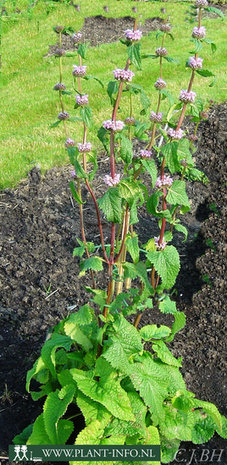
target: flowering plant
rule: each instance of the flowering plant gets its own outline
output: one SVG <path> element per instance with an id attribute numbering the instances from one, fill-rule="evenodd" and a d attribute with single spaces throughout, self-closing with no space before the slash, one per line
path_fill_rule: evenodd
<path id="1" fill-rule="evenodd" d="M 60 78 L 54 89 L 58 91 L 61 108 L 57 122 L 52 125 L 64 124 L 67 139 L 65 145 L 74 168 L 70 188 L 80 212 L 81 236 L 72 254 L 80 259 L 81 277 L 89 270 L 92 285 L 86 288 L 91 295 L 90 301 L 58 324 L 42 347 L 41 354 L 27 375 L 27 389 L 35 400 L 45 397 L 43 411 L 32 425 L 14 439 L 14 443 L 41 444 L 63 444 L 70 440 L 78 444 L 161 444 L 161 463 L 169 463 L 174 457 L 182 440 L 199 444 L 210 439 L 215 431 L 225 437 L 226 421 L 213 404 L 197 399 L 193 393 L 188 391 L 180 371 L 182 360 L 173 356 L 167 345 L 185 325 L 185 315 L 177 309 L 170 292 L 175 283 L 180 267 L 179 253 L 171 243 L 175 230 L 187 236 L 187 230 L 180 222 L 177 214 L 189 211 L 190 203 L 187 196 L 185 179 L 204 180 L 204 175 L 194 167 L 192 156 L 195 150 L 193 144 L 203 108 L 201 101 L 197 102 L 192 87 L 196 75 L 210 76 L 196 50 L 186 63 L 191 73 L 188 88 L 180 91 L 179 101 L 171 106 L 166 115 L 160 111 L 163 100 L 170 97 L 163 75 L 163 61 L 174 62 L 164 46 L 166 38 L 172 38 L 170 24 L 163 23 L 157 35 L 161 42 L 154 55 L 145 55 L 144 58 L 158 59 L 160 71 L 154 85 L 157 96 L 157 107 L 151 111 L 147 122 L 136 120 L 133 115 L 133 95 L 140 94 L 142 106 L 141 115 L 147 115 L 150 102 L 142 87 L 134 83 L 135 74 L 129 67 L 141 68 L 140 41 L 142 33 L 135 25 L 133 30 L 127 29 L 122 43 L 128 48 L 125 68 L 113 70 L 115 80 L 109 82 L 107 90 L 113 108 L 111 118 L 103 122 L 98 132 L 98 136 L 110 158 L 110 170 L 103 178 L 104 195 L 98 199 L 92 183 L 98 167 L 97 155 L 88 139 L 88 132 L 92 127 L 92 115 L 88 94 L 83 94 L 82 83 L 93 77 L 87 75 L 87 67 L 81 62 L 85 58 L 86 48 L 79 33 L 74 34 L 79 62 L 73 69 L 78 116 L 72 117 L 65 110 L 63 96 L 67 92 L 62 80 L 62 53 L 58 53 Z M 84 225 L 84 200 L 82 196 L 82 183 L 86 186 L 94 204 L 101 246 L 87 240 Z M 140 243 L 136 225 L 138 221 L 137 211 L 144 203 L 150 215 L 157 218 L 160 232 L 144 244 Z M 143 311 L 157 306 L 162 314 L 172 314 L 174 321 L 171 327 L 154 323 L 141 327 Z M 199 42 L 201 50 L 205 32 L 201 24 L 202 10 L 207 0 L 195 0 L 199 9 L 198 27 L 193 29 L 193 37 Z M 83 126 L 83 140 L 77 142 L 68 135 L 68 122 L 79 121 Z M 196 123 L 193 139 L 188 137 L 182 126 L 188 107 Z M 129 113 L 125 121 L 117 120 L 122 95 L 129 96 Z M 96 273 L 106 271 L 106 289 L 97 288 Z M 106 243 L 103 231 L 102 216 L 110 223 L 110 241 Z M 151 192 L 144 183 L 144 173 L 149 173 L 151 180 Z M 136 152 L 133 141 L 137 137 L 145 146 Z M 39 390 L 32 390 L 33 379 L 40 384 Z M 175 111 L 181 112 L 178 121 L 174 122 Z M 60 51 L 62 28 L 58 29 Z"/>

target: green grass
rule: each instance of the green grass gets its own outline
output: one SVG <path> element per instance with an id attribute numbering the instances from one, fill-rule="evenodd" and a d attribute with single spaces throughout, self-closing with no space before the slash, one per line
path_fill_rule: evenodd
<path id="1" fill-rule="evenodd" d="M 71 26 L 78 31 L 83 25 L 84 17 L 104 14 L 103 7 L 108 2 L 109 10 L 106 16 L 118 17 L 132 14 L 132 6 L 136 5 L 142 21 L 151 16 L 164 16 L 159 12 L 164 3 L 157 1 L 146 3 L 142 2 L 134 3 L 130 0 L 88 0 L 80 0 L 81 12 L 76 12 L 74 8 L 63 3 L 39 1 L 37 5 L 32 11 L 29 20 L 26 6 L 28 2 L 24 0 L 19 0 L 15 3 L 22 11 L 17 22 L 13 19 L 3 23 L 2 50 L 2 64 L 1 99 L 4 104 L 1 109 L 0 188 L 13 187 L 20 181 L 35 164 L 39 163 L 43 173 L 49 168 L 66 164 L 68 160 L 64 147 L 65 135 L 62 125 L 50 130 L 49 125 L 54 122 L 59 111 L 58 94 L 52 90 L 53 86 L 59 79 L 58 60 L 53 57 L 44 58 L 50 45 L 56 42 L 57 37 L 51 28 L 57 24 Z M 190 40 L 192 25 L 185 22 L 185 13 L 190 2 L 170 2 L 164 4 L 174 28 L 175 41 L 168 40 L 167 45 L 169 55 L 179 60 L 179 65 L 165 63 L 164 78 L 168 83 L 168 89 L 177 99 L 180 88 L 186 88 L 190 71 L 185 69 L 185 62 L 192 47 Z M 207 37 L 211 38 L 218 46 L 217 52 L 212 55 L 208 45 L 204 47 L 200 55 L 204 57 L 204 67 L 217 74 L 216 87 L 207 87 L 211 80 L 197 77 L 193 89 L 205 99 L 211 98 L 217 102 L 224 102 L 226 93 L 225 52 L 224 43 L 226 20 L 205 18 L 203 22 L 207 29 Z M 97 76 L 106 84 L 112 79 L 112 70 L 117 67 L 123 67 L 126 59 L 126 49 L 121 43 L 102 45 L 88 50 L 87 57 L 88 73 Z M 84 91 L 89 93 L 96 128 L 89 135 L 89 140 L 99 149 L 100 145 L 96 137 L 96 132 L 104 119 L 109 119 L 111 114 L 110 104 L 105 92 L 96 81 L 84 82 Z M 153 85 L 158 76 L 158 65 L 156 61 L 143 60 L 143 71 L 137 71 L 134 82 L 142 85 L 151 99 L 152 105 L 156 106 L 157 94 Z M 64 58 L 64 82 L 69 90 L 72 85 L 72 64 L 77 62 L 77 58 Z M 154 53 L 157 44 L 154 32 L 142 39 L 142 53 Z M 70 136 L 80 142 L 82 135 L 80 125 L 75 123 L 68 123 Z M 66 109 L 73 115 L 77 114 L 73 107 L 75 98 L 66 96 L 65 101 Z M 127 115 L 127 106 L 122 106 L 121 120 Z M 139 105 L 135 104 L 135 114 L 139 115 Z M 47 14 L 47 7 L 52 10 Z"/>

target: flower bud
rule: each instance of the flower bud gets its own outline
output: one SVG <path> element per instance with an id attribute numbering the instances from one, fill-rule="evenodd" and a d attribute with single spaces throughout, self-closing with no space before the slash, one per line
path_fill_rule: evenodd
<path id="1" fill-rule="evenodd" d="M 67 120 L 70 116 L 68 112 L 64 111 L 62 113 L 61 111 L 58 115 L 58 119 L 61 120 Z"/>
<path id="2" fill-rule="evenodd" d="M 114 178 L 110 175 L 105 175 L 103 179 L 106 185 L 109 185 L 107 186 L 112 187 L 116 185 L 120 182 L 120 174 L 115 174 Z"/>
<path id="3" fill-rule="evenodd" d="M 75 141 L 73 139 L 69 138 L 68 137 L 65 143 L 65 147 L 67 148 L 68 147 L 74 147 L 75 145 Z"/>
<path id="4" fill-rule="evenodd" d="M 54 27 L 54 31 L 57 33 L 59 33 L 63 31 L 64 30 L 64 26 L 62 26 L 58 25 Z"/>
<path id="5" fill-rule="evenodd" d="M 66 86 L 62 83 L 57 83 L 53 88 L 53 90 L 60 91 L 62 91 L 66 89 Z"/>
<path id="6" fill-rule="evenodd" d="M 128 125 L 134 126 L 136 121 L 133 117 L 127 117 L 124 121 L 125 124 Z"/>
<path id="7" fill-rule="evenodd" d="M 171 30 L 171 25 L 166 23 L 162 23 L 160 27 L 160 30 L 163 32 L 170 32 Z"/>
<path id="8" fill-rule="evenodd" d="M 154 85 L 156 89 L 160 90 L 165 88 L 166 87 L 166 83 L 163 79 L 159 78 L 158 79 L 155 83 Z"/>
<path id="9" fill-rule="evenodd" d="M 200 117 L 204 119 L 208 119 L 208 115 L 209 116 L 207 112 L 203 111 L 200 112 Z"/>
<path id="10" fill-rule="evenodd" d="M 88 94 L 83 94 L 85 95 L 77 95 L 76 98 L 76 104 L 80 106 L 87 105 L 89 103 L 88 100 Z"/>
<path id="11" fill-rule="evenodd" d="M 198 8 L 200 7 L 204 7 L 208 6 L 208 1 L 206 0 L 196 0 L 195 4 L 197 8 L 198 6 Z"/>
<path id="12" fill-rule="evenodd" d="M 78 32 L 73 34 L 71 37 L 74 43 L 75 44 L 80 42 L 82 38 L 82 34 L 79 30 Z"/>
<path id="13" fill-rule="evenodd" d="M 181 129 L 175 130 L 173 128 L 169 128 L 168 133 L 168 134 L 171 139 L 179 140 L 183 138 L 184 137 L 184 133 Z"/>
<path id="14" fill-rule="evenodd" d="M 60 57 L 65 55 L 66 53 L 64 49 L 61 49 L 59 48 L 55 50 L 55 56 L 59 56 Z"/>
<path id="15" fill-rule="evenodd" d="M 163 57 L 168 55 L 167 49 L 163 47 L 159 47 L 155 52 L 157 56 Z"/>

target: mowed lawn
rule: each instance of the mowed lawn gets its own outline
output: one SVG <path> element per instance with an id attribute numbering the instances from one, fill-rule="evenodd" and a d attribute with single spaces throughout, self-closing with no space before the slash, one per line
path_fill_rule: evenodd
<path id="1" fill-rule="evenodd" d="M 56 44 L 57 36 L 53 31 L 53 26 L 59 24 L 72 27 L 77 31 L 82 28 L 85 16 L 105 15 L 109 17 L 136 16 L 142 23 L 146 18 L 155 16 L 164 17 L 160 10 L 164 6 L 173 28 L 174 41 L 168 38 L 166 44 L 170 56 L 180 61 L 178 65 L 164 62 L 164 78 L 168 84 L 168 89 L 177 100 L 180 89 L 186 88 L 190 73 L 185 67 L 185 63 L 194 47 L 190 41 L 193 25 L 185 21 L 186 13 L 189 9 L 191 2 L 133 2 L 129 0 L 79 0 L 80 12 L 63 2 L 39 1 L 35 7 L 28 13 L 25 0 L 18 0 L 18 6 L 23 11 L 18 15 L 12 15 L 8 21 L 2 23 L 2 72 L 0 88 L 1 97 L 0 146 L 0 188 L 14 187 L 34 165 L 39 164 L 43 173 L 52 166 L 61 166 L 68 163 L 68 157 L 64 147 L 65 135 L 63 125 L 50 129 L 50 125 L 57 120 L 57 115 L 60 110 L 57 92 L 53 91 L 53 87 L 59 80 L 59 59 L 54 57 L 45 57 L 50 45 Z M 105 90 L 95 80 L 83 81 L 83 93 L 88 93 L 94 120 L 94 127 L 89 134 L 89 139 L 97 149 L 101 148 L 96 134 L 103 121 L 111 117 L 111 106 L 106 91 L 106 84 L 113 79 L 112 69 L 124 67 L 126 59 L 126 47 L 119 42 L 88 48 L 86 63 L 88 74 L 96 76 L 104 82 Z M 217 45 L 217 52 L 212 55 L 210 45 L 205 45 L 200 53 L 204 60 L 204 69 L 208 69 L 216 75 L 216 83 L 214 87 L 209 87 L 212 78 L 196 77 L 193 90 L 204 99 L 212 99 L 218 103 L 226 99 L 227 80 L 225 71 L 226 63 L 225 33 L 226 29 L 226 19 L 203 18 L 203 24 L 207 29 L 207 38 L 212 39 Z M 133 82 L 143 86 L 151 101 L 151 110 L 156 108 L 157 93 L 153 87 L 159 73 L 157 60 L 145 59 L 142 64 L 142 71 L 135 71 L 134 65 L 130 68 L 137 73 Z M 63 58 L 63 80 L 68 90 L 72 90 L 72 65 L 78 63 L 78 57 Z M 156 31 L 141 39 L 141 53 L 153 53 L 160 44 L 160 39 L 156 41 Z M 77 141 L 81 141 L 82 133 L 80 123 L 72 123 L 68 124 L 69 135 Z M 66 110 L 73 116 L 78 115 L 74 108 L 74 95 L 64 97 Z M 124 119 L 128 114 L 128 100 L 127 97 L 118 118 Z M 135 116 L 138 117 L 140 109 L 137 100 L 134 106 Z M 106 3 L 109 8 L 108 14 L 102 9 Z M 131 11 L 134 5 L 139 10 L 136 14 Z M 168 109 L 165 101 L 162 109 Z"/>

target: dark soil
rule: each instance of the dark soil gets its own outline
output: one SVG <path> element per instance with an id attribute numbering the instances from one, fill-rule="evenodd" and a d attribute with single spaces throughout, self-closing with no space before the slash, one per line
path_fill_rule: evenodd
<path id="1" fill-rule="evenodd" d="M 83 27 L 81 30 L 83 41 L 89 42 L 91 46 L 97 46 L 106 43 L 116 42 L 120 38 L 124 38 L 124 31 L 129 28 L 133 28 L 135 20 L 134 18 L 129 16 L 118 18 L 111 18 L 105 17 L 100 15 L 100 16 L 89 17 L 85 18 Z M 153 30 L 157 30 L 163 20 L 158 17 L 147 18 L 144 24 L 139 28 L 146 34 Z M 62 49 L 66 50 L 70 50 L 74 49 L 74 45 L 70 35 L 62 34 Z M 54 55 L 58 48 L 58 44 L 54 45 L 51 45 L 48 52 L 46 56 Z"/>
<path id="2" fill-rule="evenodd" d="M 6 457 L 8 444 L 12 443 L 12 438 L 35 419 L 42 407 L 42 402 L 34 403 L 25 391 L 25 380 L 26 372 L 34 362 L 46 337 L 48 329 L 88 299 L 83 286 L 89 283 L 89 278 L 78 279 L 79 268 L 78 260 L 72 258 L 72 251 L 76 244 L 76 237 L 80 237 L 79 216 L 77 208 L 73 203 L 68 186 L 71 167 L 53 168 L 41 179 L 39 168 L 34 168 L 23 182 L 14 190 L 7 189 L 0 194 L 1 221 L 0 226 L 1 275 L 0 288 L 1 301 L 0 305 L 1 325 L 0 335 L 2 386 L 0 396 L 0 429 L 1 433 L 0 454 Z M 176 297 L 178 308 L 187 314 L 187 327 L 177 335 L 172 347 L 174 354 L 184 358 L 183 371 L 188 388 L 200 398 L 215 403 L 221 412 L 225 415 L 226 383 L 225 377 L 226 369 L 225 355 L 226 327 L 224 284 L 224 265 L 226 256 L 225 233 L 225 222 L 226 218 L 224 184 L 226 180 L 225 157 L 227 104 L 212 107 L 208 120 L 203 122 L 200 127 L 196 166 L 204 171 L 211 181 L 206 187 L 197 182 L 189 184 L 188 191 L 192 204 L 191 212 L 185 216 L 184 223 L 189 228 L 189 240 L 182 243 L 182 235 L 178 234 L 176 238 L 181 257 L 182 266 L 176 286 L 178 293 Z M 85 209 L 85 220 L 88 240 L 98 241 L 97 227 L 90 199 L 85 190 L 83 195 L 87 202 Z M 188 443 L 181 446 L 187 449 L 187 461 L 190 456 L 190 450 L 196 449 L 197 455 L 192 464 L 198 464 L 202 449 L 224 449 L 224 441 L 216 435 L 208 444 L 197 446 Z M 153 223 L 144 210 L 139 225 L 142 242 L 154 234 Z M 97 191 L 103 191 L 102 175 L 108 170 L 108 159 L 100 154 L 99 177 L 95 185 Z M 144 315 L 143 324 L 154 321 L 157 313 L 150 311 Z M 104 236 L 109 237 L 109 226 L 104 222 Z M 212 463 L 227 464 L 222 456 L 222 461 Z"/>

